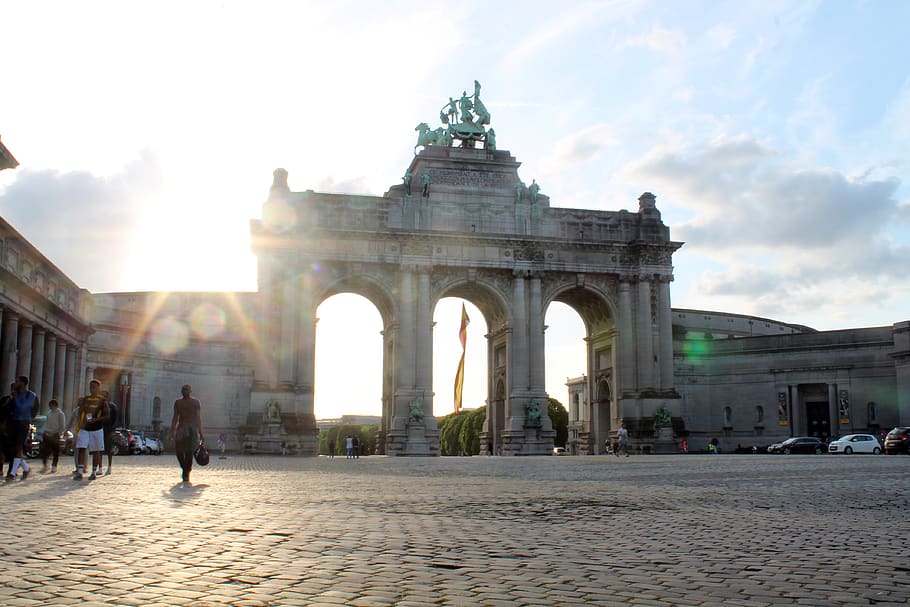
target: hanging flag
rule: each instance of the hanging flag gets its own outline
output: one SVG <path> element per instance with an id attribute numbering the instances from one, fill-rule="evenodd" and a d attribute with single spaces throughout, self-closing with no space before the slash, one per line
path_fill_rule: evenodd
<path id="1" fill-rule="evenodd" d="M 455 413 L 460 413 L 462 406 L 462 396 L 464 376 L 464 368 L 466 348 L 467 332 L 467 327 L 470 321 L 463 302 L 462 308 L 461 327 L 460 325 L 459 336 L 462 347 L 462 354 L 456 375 L 454 390 L 454 403 Z"/>

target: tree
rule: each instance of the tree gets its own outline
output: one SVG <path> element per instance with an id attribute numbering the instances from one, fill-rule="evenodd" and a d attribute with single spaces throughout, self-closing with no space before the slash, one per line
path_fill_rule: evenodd
<path id="1" fill-rule="evenodd" d="M 550 397 L 548 400 L 548 414 L 552 423 L 553 429 L 557 432 L 553 442 L 555 446 L 565 446 L 568 436 L 568 412 L 564 406 L 556 399 Z"/>
<path id="2" fill-rule="evenodd" d="M 480 436 L 486 416 L 486 407 L 484 406 L 467 412 L 467 418 L 461 429 L 459 437 L 462 450 L 465 455 L 478 455 L 480 452 Z"/>
<path id="3" fill-rule="evenodd" d="M 318 439 L 319 454 L 329 454 L 328 443 L 333 440 L 335 447 L 334 451 L 336 455 L 345 455 L 345 440 L 348 435 L 357 436 L 360 442 L 360 455 L 366 455 L 375 453 L 376 447 L 376 434 L 378 430 L 378 426 L 374 424 L 365 426 L 357 425 L 339 425 L 320 431 Z"/>
<path id="4" fill-rule="evenodd" d="M 438 420 L 440 452 L 441 455 L 460 455 L 463 450 L 461 446 L 460 437 L 461 430 L 463 425 L 467 419 L 467 410 L 462 412 L 450 414 Z"/>

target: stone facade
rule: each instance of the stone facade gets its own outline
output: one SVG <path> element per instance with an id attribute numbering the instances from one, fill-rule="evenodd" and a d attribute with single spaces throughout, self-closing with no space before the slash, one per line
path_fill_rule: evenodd
<path id="1" fill-rule="evenodd" d="M 539 417 L 532 412 L 548 398 L 544 386 L 545 312 L 552 301 L 564 302 L 578 312 L 586 327 L 587 369 L 569 383 L 570 448 L 575 454 L 599 453 L 623 421 L 630 429 L 634 448 L 651 449 L 660 441 L 688 439 L 693 449 L 716 436 L 725 450 L 799 434 L 829 435 L 910 425 L 910 321 L 884 327 L 818 332 L 806 327 L 741 315 L 670 308 L 671 256 L 681 243 L 672 242 L 651 193 L 640 196 L 637 212 L 551 208 L 548 196 L 521 186 L 517 161 L 505 150 L 429 146 L 416 155 L 408 170 L 412 184 L 392 186 L 382 197 L 290 192 L 285 171 L 278 169 L 261 220 L 251 221 L 253 247 L 259 261 L 257 293 L 89 293 L 79 288 L 8 224 L 0 219 L 0 382 L 28 374 L 44 403 L 55 396 L 69 413 L 90 378 L 98 378 L 123 409 L 123 423 L 151 431 L 167 426 L 179 386 L 189 382 L 206 399 L 206 435 L 227 434 L 229 447 L 274 451 L 282 442 L 309 456 L 317 452 L 313 402 L 316 307 L 333 294 L 352 291 L 369 299 L 381 313 L 384 340 L 379 451 L 391 455 L 438 455 L 438 432 L 432 411 L 432 309 L 443 296 L 467 298 L 481 310 L 488 325 L 488 413 L 481 442 L 487 450 L 508 455 L 549 454 L 555 432 L 543 406 Z M 656 416 L 670 419 L 657 436 Z"/>
<path id="2" fill-rule="evenodd" d="M 507 455 L 551 454 L 554 432 L 544 406 L 540 418 L 530 412 L 547 398 L 544 381 L 545 310 L 553 300 L 576 308 L 588 329 L 588 346 L 593 374 L 587 389 L 609 408 L 602 425 L 613 428 L 620 419 L 645 417 L 659 406 L 668 406 L 679 414 L 680 399 L 674 390 L 669 283 L 672 279 L 671 255 L 680 244 L 671 241 L 651 193 L 641 195 L 638 213 L 551 208 L 546 195 L 522 193 L 517 162 L 507 151 L 430 146 L 416 155 L 407 171 L 422 185 L 394 186 L 382 197 L 290 192 L 285 171 L 278 169 L 260 222 L 253 221 L 253 248 L 259 258 L 260 330 L 266 354 L 252 394 L 254 408 L 271 399 L 307 418 L 312 416 L 315 309 L 323 300 L 337 293 L 353 291 L 377 306 L 383 321 L 383 411 L 379 450 L 390 455 L 438 455 L 438 432 L 433 416 L 413 415 L 414 406 L 432 411 L 432 309 L 440 298 L 453 296 L 468 299 L 484 313 L 488 328 L 488 414 L 481 445 Z"/>

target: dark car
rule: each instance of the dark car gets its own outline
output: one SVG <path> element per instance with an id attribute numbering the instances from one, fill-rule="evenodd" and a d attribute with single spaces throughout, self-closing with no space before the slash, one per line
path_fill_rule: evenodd
<path id="1" fill-rule="evenodd" d="M 910 454 L 910 427 L 896 427 L 887 434 L 884 441 L 884 449 L 886 454 L 894 454 L 903 453 Z"/>
<path id="2" fill-rule="evenodd" d="M 111 454 L 115 455 L 122 454 L 130 454 L 130 449 L 129 438 L 124 429 L 116 429 L 105 437 L 105 441 L 110 440 L 114 442 L 110 445 L 106 445 L 106 448 L 110 449 Z"/>
<path id="3" fill-rule="evenodd" d="M 773 453 L 794 454 L 823 454 L 826 450 L 826 446 L 821 440 L 815 437 L 794 437 L 786 440 L 779 444 L 772 445 L 768 450 Z"/>

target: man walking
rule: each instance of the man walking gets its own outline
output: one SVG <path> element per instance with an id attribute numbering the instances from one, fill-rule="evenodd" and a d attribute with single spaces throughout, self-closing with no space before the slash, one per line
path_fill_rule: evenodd
<path id="1" fill-rule="evenodd" d="M 191 397 L 192 389 L 188 383 L 181 387 L 182 398 L 175 400 L 174 409 L 170 430 L 175 441 L 176 455 L 182 470 L 182 483 L 189 483 L 195 451 L 199 445 L 203 441 L 201 415 L 201 403 L 198 399 Z"/>
<path id="2" fill-rule="evenodd" d="M 9 435 L 13 442 L 13 465 L 6 480 L 11 480 L 16 477 L 19 467 L 23 469 L 22 480 L 26 479 L 30 472 L 30 467 L 25 459 L 25 444 L 28 439 L 31 422 L 34 416 L 38 413 L 40 406 L 38 396 L 28 388 L 29 378 L 23 375 L 18 377 L 14 384 L 14 392 L 11 406 L 9 424 Z"/>
<path id="3" fill-rule="evenodd" d="M 80 399 L 75 413 L 70 422 L 70 426 L 75 425 L 77 433 L 75 442 L 77 461 L 77 469 L 73 480 L 82 480 L 87 462 L 87 453 L 91 453 L 92 459 L 92 471 L 88 480 L 95 480 L 102 472 L 102 453 L 104 449 L 104 424 L 109 416 L 108 402 L 101 394 L 101 385 L 99 380 L 93 378 L 90 382 L 90 394 Z"/>
<path id="4" fill-rule="evenodd" d="M 56 473 L 60 452 L 60 437 L 65 431 L 66 427 L 65 414 L 59 407 L 57 399 L 51 399 L 49 403 L 49 408 L 42 438 L 41 451 L 43 466 L 41 471 L 42 475 L 48 472 L 48 460 L 52 455 L 52 464 L 50 470 L 51 473 Z"/>
<path id="5" fill-rule="evenodd" d="M 618 457 L 621 451 L 626 457 L 629 457 L 628 446 L 628 431 L 625 426 L 624 421 L 617 433 L 618 443 L 618 448 L 614 454 Z"/>

